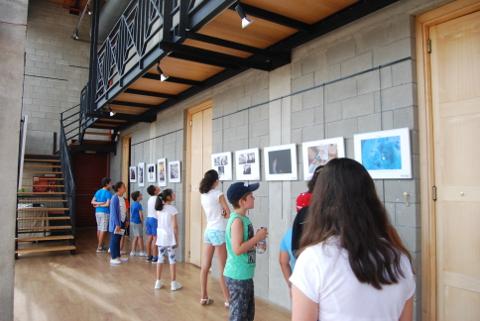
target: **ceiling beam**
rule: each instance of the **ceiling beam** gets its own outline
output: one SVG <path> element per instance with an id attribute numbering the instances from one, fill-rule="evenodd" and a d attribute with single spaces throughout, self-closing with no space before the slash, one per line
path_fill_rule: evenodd
<path id="1" fill-rule="evenodd" d="M 111 105 L 115 105 L 131 107 L 136 108 L 155 108 L 158 106 L 148 104 L 131 102 L 121 101 L 116 100 L 109 103 Z"/>
<path id="2" fill-rule="evenodd" d="M 128 89 L 124 91 L 124 93 L 131 94 L 146 96 L 161 98 L 171 99 L 176 97 L 175 95 L 149 91 L 133 89 Z M 156 79 L 157 81 L 159 77 L 157 75 Z M 152 78 L 144 77 L 150 79 Z"/>
<path id="3" fill-rule="evenodd" d="M 224 47 L 241 51 L 248 52 L 254 54 L 259 54 L 267 57 L 270 53 L 264 49 L 258 48 L 251 46 L 242 44 L 227 40 L 206 35 L 189 31 L 186 32 L 186 37 L 190 39 L 196 40 Z"/>
<path id="4" fill-rule="evenodd" d="M 168 82 L 183 84 L 195 86 L 195 85 L 199 85 L 203 82 L 194 80 L 177 77 L 169 76 L 168 77 L 165 81 Z M 151 73 L 147 73 L 143 75 L 143 78 L 160 81 L 160 76 L 159 74 Z"/>
<path id="5" fill-rule="evenodd" d="M 97 123 L 109 125 L 116 128 L 117 127 L 125 124 L 124 122 L 120 123 L 117 122 L 113 123 L 109 123 L 108 120 L 120 120 L 128 122 L 152 122 L 156 120 L 156 114 L 147 114 L 143 113 L 139 115 L 135 115 L 123 114 L 120 112 L 115 112 L 115 115 L 112 116 L 108 113 L 95 113 L 96 120 L 94 121 Z"/>
<path id="6" fill-rule="evenodd" d="M 229 7 L 234 4 L 237 0 L 207 0 L 209 1 L 204 1 L 199 4 L 190 15 L 190 19 L 188 23 L 189 27 L 188 29 L 192 31 L 198 30 L 215 17 Z"/>

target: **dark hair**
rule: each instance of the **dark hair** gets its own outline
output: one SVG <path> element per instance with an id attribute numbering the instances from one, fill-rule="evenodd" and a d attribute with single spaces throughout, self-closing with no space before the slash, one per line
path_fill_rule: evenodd
<path id="1" fill-rule="evenodd" d="M 138 199 L 140 195 L 140 191 L 133 191 L 135 192 L 131 193 L 131 198 L 134 200 L 132 201 L 137 201 L 137 199 Z"/>
<path id="2" fill-rule="evenodd" d="M 120 182 L 115 183 L 113 187 L 113 189 L 116 193 L 122 186 L 126 186 L 125 185 L 122 181 L 118 181 Z"/>
<path id="3" fill-rule="evenodd" d="M 307 220 L 301 241 L 302 248 L 322 242 L 333 236 L 338 236 L 341 245 L 348 253 L 349 264 L 359 282 L 369 284 L 377 289 L 381 289 L 383 285 L 393 284 L 399 282 L 399 276 L 404 276 L 400 263 L 401 253 L 405 254 L 411 262 L 411 258 L 389 221 L 385 208 L 377 196 L 374 183 L 367 171 L 361 164 L 351 159 L 342 158 L 331 160 L 320 172 L 313 191 L 312 202 L 309 208 Z"/>
<path id="4" fill-rule="evenodd" d="M 319 165 L 319 166 L 315 168 L 314 172 L 311 179 L 310 180 L 307 184 L 309 194 L 310 193 L 312 193 L 319 174 L 321 170 L 324 166 L 325 165 Z"/>
<path id="5" fill-rule="evenodd" d="M 215 183 L 219 178 L 218 172 L 212 169 L 205 172 L 204 176 L 200 183 L 199 190 L 201 194 L 204 194 L 209 192 L 213 187 Z"/>
<path id="6" fill-rule="evenodd" d="M 111 183 L 111 179 L 108 177 L 103 177 L 101 180 L 101 185 L 102 187 L 106 187 L 107 185 Z"/>
<path id="7" fill-rule="evenodd" d="M 154 196 L 155 194 L 156 188 L 157 187 L 153 185 L 149 185 L 147 188 L 147 191 L 149 195 Z"/>
<path id="8" fill-rule="evenodd" d="M 163 210 L 164 204 L 172 198 L 173 193 L 174 193 L 172 189 L 165 189 L 158 197 L 155 204 L 155 210 L 159 211 Z"/>

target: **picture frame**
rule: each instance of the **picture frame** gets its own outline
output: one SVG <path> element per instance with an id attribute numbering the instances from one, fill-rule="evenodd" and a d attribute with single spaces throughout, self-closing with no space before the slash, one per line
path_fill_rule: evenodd
<path id="1" fill-rule="evenodd" d="M 298 172 L 297 167 L 297 159 L 296 144 L 288 144 L 277 146 L 267 147 L 264 149 L 265 171 L 265 179 L 268 181 L 277 181 L 296 180 Z"/>
<path id="2" fill-rule="evenodd" d="M 180 161 L 170 161 L 172 162 L 168 162 L 168 179 L 170 183 L 180 183 L 181 181 L 181 165 Z"/>
<path id="3" fill-rule="evenodd" d="M 224 153 L 219 153 L 213 154 L 211 155 L 212 167 L 212 168 L 216 170 L 219 176 L 219 180 L 222 181 L 229 181 L 233 179 L 232 168 L 232 153 L 230 152 L 222 152 Z"/>
<path id="4" fill-rule="evenodd" d="M 260 153 L 258 148 L 249 149 L 241 150 L 235 152 L 235 165 L 236 179 L 244 181 L 251 181 L 260 180 Z"/>
<path id="5" fill-rule="evenodd" d="M 330 160 L 334 158 L 338 158 L 345 157 L 345 148 L 344 137 L 337 137 L 333 138 L 307 142 L 302 143 L 302 152 L 303 174 L 304 180 L 308 181 L 311 179 L 315 170 L 319 166 L 324 165 Z"/>
<path id="6" fill-rule="evenodd" d="M 137 167 L 135 166 L 130 166 L 129 169 L 129 182 L 132 183 L 133 183 L 137 181 Z"/>
<path id="7" fill-rule="evenodd" d="M 137 168 L 137 176 L 138 186 L 141 187 L 145 186 L 145 163 L 143 162 L 139 162 Z"/>
<path id="8" fill-rule="evenodd" d="M 150 164 L 147 164 L 147 170 L 146 168 L 147 178 L 147 182 L 156 182 L 157 178 L 157 173 L 156 164 L 152 163 L 148 163 Z"/>
<path id="9" fill-rule="evenodd" d="M 168 186 L 167 185 L 167 162 L 166 158 L 162 158 L 157 160 L 157 177 L 158 185 L 162 187 Z"/>
<path id="10" fill-rule="evenodd" d="M 355 159 L 365 167 L 373 179 L 412 179 L 411 157 L 410 132 L 409 128 L 396 129 L 372 132 L 354 135 L 354 145 Z"/>

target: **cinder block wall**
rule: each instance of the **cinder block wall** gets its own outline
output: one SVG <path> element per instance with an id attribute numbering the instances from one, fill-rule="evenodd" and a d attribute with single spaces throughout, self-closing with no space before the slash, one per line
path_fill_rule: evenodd
<path id="1" fill-rule="evenodd" d="M 261 149 L 268 146 L 292 143 L 297 143 L 299 179 L 293 182 L 267 182 L 263 180 L 263 159 L 261 188 L 256 194 L 256 207 L 250 214 L 254 226 L 269 226 L 269 251 L 263 255 L 258 255 L 255 282 L 257 295 L 287 308 L 291 306 L 287 288 L 278 265 L 278 248 L 282 235 L 294 220 L 294 198 L 307 187 L 301 169 L 301 142 L 341 136 L 345 137 L 347 157 L 354 158 L 353 135 L 357 133 L 406 127 L 411 128 L 413 180 L 375 180 L 377 190 L 389 213 L 391 220 L 414 257 L 417 279 L 416 316 L 420 316 L 421 253 L 420 248 L 419 160 L 418 133 L 417 110 L 415 62 L 415 38 L 414 15 L 449 1 L 408 0 L 400 2 L 342 28 L 310 42 L 294 50 L 291 64 L 280 68 L 270 73 L 250 70 L 157 115 L 159 119 L 154 125 L 139 124 L 129 130 L 135 141 L 142 141 L 171 131 L 174 124 L 179 131 L 176 135 L 178 146 L 183 146 L 183 110 L 207 99 L 213 99 L 213 152 L 224 152 L 256 147 Z M 151 142 L 134 146 L 135 162 L 152 160 L 164 153 Z M 120 154 L 112 159 L 112 172 L 119 171 Z M 222 188 L 225 192 L 231 182 L 223 182 Z M 179 197 L 177 203 L 180 207 L 184 200 Z M 408 205 L 404 198 L 404 193 L 408 193 Z M 184 154 L 176 154 L 181 159 Z"/>
<path id="2" fill-rule="evenodd" d="M 73 40 L 71 36 L 79 17 L 68 13 L 68 9 L 64 9 L 61 5 L 46 1 L 38 0 L 31 0 L 28 7 L 27 34 L 27 40 L 25 60 L 25 75 L 23 99 L 23 113 L 29 116 L 26 152 L 36 154 L 52 154 L 53 146 L 53 132 L 60 134 L 59 129 L 60 112 L 80 103 L 80 91 L 85 85 L 88 79 L 89 55 L 89 36 L 90 20 L 88 15 L 84 18 L 80 32 L 81 40 L 77 41 Z"/>

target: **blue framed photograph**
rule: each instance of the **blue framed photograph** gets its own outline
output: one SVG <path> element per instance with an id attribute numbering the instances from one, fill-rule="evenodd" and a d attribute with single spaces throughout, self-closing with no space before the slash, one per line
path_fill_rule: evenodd
<path id="1" fill-rule="evenodd" d="M 368 171 L 373 179 L 412 179 L 411 162 L 410 133 L 408 128 L 397 129 L 374 132 L 360 134 L 354 135 L 354 141 L 355 159 L 361 163 Z"/>

